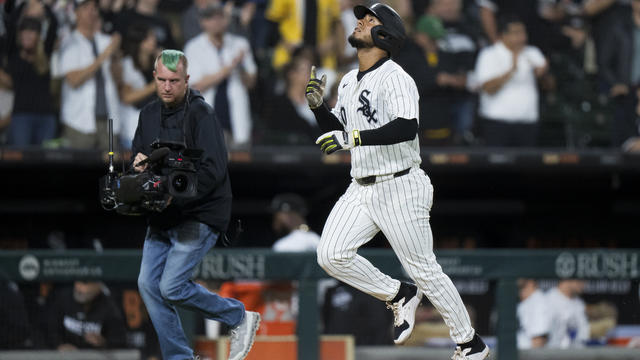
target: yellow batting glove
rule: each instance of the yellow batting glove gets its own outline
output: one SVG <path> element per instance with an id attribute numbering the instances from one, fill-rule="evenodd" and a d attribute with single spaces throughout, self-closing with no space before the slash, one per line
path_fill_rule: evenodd
<path id="1" fill-rule="evenodd" d="M 321 151 L 328 155 L 340 150 L 349 150 L 361 144 L 360 135 L 358 130 L 354 130 L 350 133 L 343 131 L 336 130 L 336 131 L 327 132 L 316 139 L 316 144 L 320 145 Z"/>
<path id="2" fill-rule="evenodd" d="M 326 83 L 326 74 L 322 76 L 319 80 L 316 75 L 316 69 L 313 65 L 311 69 L 310 79 L 307 85 L 306 90 L 306 97 L 310 108 L 315 109 L 321 106 L 323 101 L 323 95 Z"/>

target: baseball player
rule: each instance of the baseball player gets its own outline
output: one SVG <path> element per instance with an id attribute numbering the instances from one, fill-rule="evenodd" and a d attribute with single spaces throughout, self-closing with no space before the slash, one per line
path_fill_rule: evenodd
<path id="1" fill-rule="evenodd" d="M 417 136 L 418 122 L 418 93 L 414 80 L 389 57 L 398 51 L 405 36 L 402 20 L 390 6 L 377 3 L 369 7 L 357 6 L 353 9 L 358 23 L 348 40 L 357 51 L 360 68 L 347 73 L 339 83 L 337 105 L 331 110 L 322 99 L 327 76 L 317 79 L 314 66 L 306 92 L 307 100 L 321 128 L 326 132 L 315 141 L 327 155 L 339 150 L 350 150 L 353 181 L 332 209 L 322 233 L 317 255 L 318 264 L 330 275 L 385 302 L 394 314 L 394 340 L 396 344 L 404 343 L 413 330 L 416 310 L 424 293 L 439 311 L 450 329 L 450 336 L 457 344 L 453 360 L 480 360 L 488 357 L 489 349 L 471 326 L 470 319 L 456 288 L 437 262 L 432 249 L 433 241 L 429 221 L 429 213 L 433 198 L 433 188 L 428 177 L 420 167 L 420 150 Z M 401 282 L 386 275 L 357 253 L 358 248 L 370 240 L 379 230 L 384 233 L 404 268 L 416 285 Z"/>

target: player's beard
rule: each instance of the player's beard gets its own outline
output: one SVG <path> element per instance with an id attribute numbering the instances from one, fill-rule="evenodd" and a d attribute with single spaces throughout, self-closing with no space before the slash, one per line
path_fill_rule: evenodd
<path id="1" fill-rule="evenodd" d="M 373 42 L 371 41 L 368 42 L 362 39 L 359 39 L 354 36 L 354 34 L 352 34 L 348 37 L 348 41 L 350 45 L 354 48 L 358 49 L 365 48 L 373 48 L 374 46 Z"/>

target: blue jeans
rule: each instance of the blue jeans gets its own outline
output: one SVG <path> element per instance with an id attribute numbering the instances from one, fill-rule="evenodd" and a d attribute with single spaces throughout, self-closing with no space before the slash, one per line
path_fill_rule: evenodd
<path id="1" fill-rule="evenodd" d="M 138 282 L 139 290 L 157 333 L 164 360 L 184 360 L 194 358 L 185 335 L 175 305 L 199 312 L 207 318 L 219 321 L 231 327 L 238 325 L 244 316 L 245 311 L 243 303 L 235 299 L 220 297 L 190 280 L 194 268 L 214 245 L 218 238 L 218 233 L 213 231 L 208 225 L 194 221 L 187 221 L 167 230 L 162 230 L 151 227 L 148 228 L 144 244 L 142 260 Z"/>
<path id="2" fill-rule="evenodd" d="M 25 147 L 31 145 L 41 146 L 43 141 L 54 138 L 56 134 L 56 119 L 54 115 L 48 114 L 26 113 L 13 113 L 8 131 L 8 141 L 10 145 Z"/>

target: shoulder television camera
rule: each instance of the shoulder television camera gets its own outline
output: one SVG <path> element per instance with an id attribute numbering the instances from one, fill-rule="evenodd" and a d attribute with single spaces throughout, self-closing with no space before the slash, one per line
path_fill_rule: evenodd
<path id="1" fill-rule="evenodd" d="M 102 207 L 106 210 L 113 210 L 124 215 L 139 215 L 151 212 L 162 212 L 169 204 L 171 198 L 180 199 L 188 199 L 197 196 L 197 176 L 195 163 L 199 160 L 203 150 L 186 148 L 182 142 L 161 141 L 157 140 L 150 145 L 154 149 L 148 158 L 134 165 L 149 164 L 143 172 L 135 173 L 132 168 L 124 174 L 116 173 L 113 168 L 112 133 L 112 123 L 109 119 L 109 172 L 100 179 L 100 200 Z"/>

